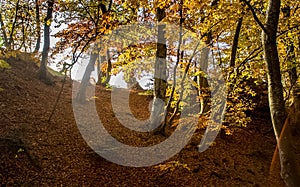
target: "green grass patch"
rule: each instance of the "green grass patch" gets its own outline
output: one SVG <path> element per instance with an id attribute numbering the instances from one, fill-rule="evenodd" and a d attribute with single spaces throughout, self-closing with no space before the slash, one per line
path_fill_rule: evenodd
<path id="1" fill-rule="evenodd" d="M 11 69 L 11 67 L 6 61 L 1 59 L 0 62 L 0 68 L 3 69 Z"/>

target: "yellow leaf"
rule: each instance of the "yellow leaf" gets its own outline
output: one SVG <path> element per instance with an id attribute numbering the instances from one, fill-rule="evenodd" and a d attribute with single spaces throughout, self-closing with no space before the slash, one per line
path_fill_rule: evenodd
<path id="1" fill-rule="evenodd" d="M 46 25 L 49 26 L 50 26 L 52 21 L 50 20 L 52 19 L 48 19 L 46 22 Z"/>

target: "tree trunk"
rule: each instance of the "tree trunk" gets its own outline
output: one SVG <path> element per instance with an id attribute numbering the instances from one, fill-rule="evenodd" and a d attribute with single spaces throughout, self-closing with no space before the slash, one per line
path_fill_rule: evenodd
<path id="1" fill-rule="evenodd" d="M 108 48 L 106 53 L 107 53 L 106 57 L 107 55 L 107 65 L 106 78 L 104 82 L 103 83 L 103 84 L 105 87 L 108 83 L 109 85 L 109 82 L 111 78 L 112 63 L 111 61 L 110 52 Z"/>
<path id="2" fill-rule="evenodd" d="M 288 66 L 289 70 L 289 74 L 291 89 L 292 102 L 293 104 L 290 109 L 290 110 L 294 110 L 294 115 L 291 116 L 291 129 L 293 133 L 297 134 L 300 130 L 300 117 L 299 119 L 300 111 L 300 98 L 298 92 L 299 92 L 297 82 L 298 77 L 297 72 L 297 68 L 296 53 L 295 49 L 296 47 L 296 43 L 290 39 L 288 38 L 285 42 L 287 46 L 286 47 L 286 51 L 288 56 L 287 59 Z M 290 25 L 289 20 L 291 13 L 291 9 L 289 5 L 286 5 L 286 6 L 282 8 L 282 10 L 284 17 L 283 19 Z"/>
<path id="3" fill-rule="evenodd" d="M 101 85 L 102 79 L 102 75 L 101 64 L 102 60 L 101 62 L 101 56 L 98 60 L 97 62 L 96 60 L 97 66 L 97 77 L 98 75 L 97 83 L 95 84 L 100 85 Z"/>
<path id="4" fill-rule="evenodd" d="M 49 83 L 51 82 L 50 79 L 47 74 L 47 68 L 48 56 L 50 45 L 50 27 L 52 20 L 52 15 L 54 4 L 54 0 L 48 0 L 48 4 L 47 13 L 46 17 L 44 21 L 44 45 L 42 54 L 42 58 L 38 74 L 39 79 L 45 82 L 45 83 Z"/>
<path id="5" fill-rule="evenodd" d="M 293 42 L 289 41 L 288 42 L 287 47 L 288 63 L 290 63 L 289 72 L 289 74 L 291 89 L 292 104 L 293 103 L 291 110 L 294 110 L 295 112 L 296 113 L 292 116 L 291 117 L 291 128 L 292 132 L 296 134 L 300 132 L 300 117 L 299 119 L 300 113 L 300 101 L 299 88 L 297 82 L 298 78 L 297 71 L 297 65 L 295 52 L 295 48 Z"/>
<path id="6" fill-rule="evenodd" d="M 14 31 L 17 23 L 18 17 L 17 19 L 18 15 L 19 9 L 20 0 L 18 0 L 16 4 L 15 15 L 15 16 L 12 26 L 9 39 L 8 41 L 8 45 L 9 49 L 13 49 L 14 39 L 13 40 Z"/>
<path id="7" fill-rule="evenodd" d="M 99 48 L 96 48 L 96 46 L 98 45 L 94 44 L 95 46 L 92 48 L 89 62 L 86 68 L 82 79 L 81 82 L 78 93 L 77 94 L 76 100 L 81 103 L 84 103 L 86 100 L 86 90 L 89 83 L 91 77 L 91 73 L 93 72 L 95 67 L 95 63 L 98 57 Z"/>
<path id="8" fill-rule="evenodd" d="M 179 35 L 177 52 L 177 56 L 175 65 L 173 69 L 173 79 L 172 90 L 165 109 L 165 116 L 164 123 L 162 129 L 164 132 L 167 125 L 168 125 L 167 122 L 168 110 L 169 110 L 171 106 L 171 102 L 173 101 L 173 97 L 175 92 L 177 81 L 177 69 L 180 62 L 183 59 L 184 51 L 181 51 L 181 46 L 183 42 L 183 29 L 182 27 L 184 22 L 183 13 L 183 7 L 182 9 L 183 4 L 183 0 L 181 0 L 180 3 L 179 13 L 180 15 L 180 25 L 179 23 L 180 28 Z"/>
<path id="9" fill-rule="evenodd" d="M 37 28 L 36 32 L 37 36 L 36 46 L 35 47 L 34 52 L 38 52 L 40 48 L 41 36 L 40 18 L 39 4 L 38 2 L 40 1 L 36 0 L 35 1 L 36 17 L 36 22 Z"/>
<path id="10" fill-rule="evenodd" d="M 102 38 L 100 38 L 100 43 L 99 45 L 101 46 L 98 46 L 98 60 L 96 61 L 97 65 L 97 73 L 98 77 L 97 82 L 96 84 L 98 85 L 102 85 L 102 69 L 101 65 L 105 60 L 105 56 L 102 55 L 100 51 L 101 51 L 101 47 L 103 46 Z"/>
<path id="11" fill-rule="evenodd" d="M 9 47 L 8 42 L 7 35 L 5 30 L 5 26 L 2 18 L 2 11 L 0 14 L 0 25 L 4 41 L 4 45 L 7 49 Z"/>
<path id="12" fill-rule="evenodd" d="M 199 87 L 198 93 L 200 98 L 200 114 L 203 114 L 209 111 L 210 110 L 209 103 L 210 98 L 209 87 L 207 77 L 203 74 L 206 74 L 208 69 L 208 64 L 210 48 L 208 47 L 210 44 L 212 40 L 212 34 L 210 31 L 207 35 L 207 37 L 206 42 L 205 40 L 206 46 L 201 50 L 200 63 L 200 71 L 202 71 L 202 72 L 197 79 L 197 83 Z"/>
<path id="13" fill-rule="evenodd" d="M 277 140 L 280 160 L 281 168 L 281 175 L 286 185 L 292 187 L 296 186 L 300 186 L 300 178 L 299 173 L 297 169 L 297 164 L 295 160 L 295 155 L 292 150 L 291 140 L 291 136 L 290 132 L 287 128 L 282 135 L 281 134 L 286 117 L 285 105 L 283 97 L 283 88 L 281 80 L 280 64 L 278 54 L 276 42 L 276 37 L 279 18 L 280 8 L 280 0 L 269 0 L 265 29 L 266 32 L 263 32 L 262 37 L 262 41 L 264 52 L 265 59 L 267 64 L 268 76 L 268 89 L 269 103 L 272 122 L 275 134 Z M 279 136 L 281 137 L 279 140 Z"/>
<path id="14" fill-rule="evenodd" d="M 159 24 L 158 26 L 157 41 L 157 45 L 156 58 L 154 70 L 154 97 L 152 105 L 151 113 L 150 118 L 150 122 L 152 125 L 159 126 L 161 125 L 164 119 L 164 110 L 166 94 L 167 82 L 167 75 L 166 70 L 167 66 L 166 63 L 167 49 L 166 44 L 165 31 L 166 25 L 164 24 Z M 157 17 L 158 23 L 162 21 L 165 16 L 165 9 L 163 8 L 158 8 L 156 9 L 157 13 Z"/>
<path id="15" fill-rule="evenodd" d="M 234 68 L 235 66 L 236 56 L 238 47 L 239 37 L 242 25 L 243 17 L 242 17 L 240 18 L 239 18 L 237 26 L 235 32 L 232 48 L 231 53 L 230 63 L 230 67 Z"/>
<path id="16" fill-rule="evenodd" d="M 106 57 L 106 56 L 101 55 L 99 60 L 98 61 L 97 68 L 98 74 L 98 78 L 97 85 L 102 85 L 102 80 L 103 82 L 102 77 L 103 79 L 103 74 L 101 64 L 105 61 Z"/>

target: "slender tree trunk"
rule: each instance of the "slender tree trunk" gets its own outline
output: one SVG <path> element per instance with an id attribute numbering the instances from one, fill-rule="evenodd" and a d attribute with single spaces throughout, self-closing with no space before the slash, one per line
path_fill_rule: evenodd
<path id="1" fill-rule="evenodd" d="M 293 42 L 288 42 L 288 46 L 287 48 L 288 54 L 286 55 L 289 55 L 287 59 L 288 63 L 290 63 L 289 75 L 291 88 L 291 92 L 292 102 L 293 104 L 290 109 L 295 111 L 295 113 L 292 117 L 291 115 L 291 128 L 292 132 L 296 134 L 299 132 L 300 132 L 300 117 L 299 119 L 300 113 L 300 99 L 299 90 L 300 92 L 297 82 L 298 78 L 297 69 L 297 65 L 295 52 L 295 48 Z"/>
<path id="2" fill-rule="evenodd" d="M 98 68 L 98 78 L 97 85 L 103 85 L 102 83 L 103 79 L 102 81 L 103 76 L 102 67 L 101 69 L 101 64 L 106 60 L 106 56 L 101 55 L 99 60 L 98 61 L 97 70 Z"/>
<path id="3" fill-rule="evenodd" d="M 268 87 L 269 103 L 272 122 L 274 130 L 278 145 L 280 159 L 281 169 L 281 175 L 283 179 L 287 186 L 292 187 L 300 186 L 300 177 L 299 172 L 297 169 L 297 164 L 295 160 L 295 155 L 292 149 L 291 140 L 291 136 L 290 131 L 286 130 L 281 134 L 287 115 L 286 115 L 284 99 L 283 98 L 283 88 L 281 80 L 280 64 L 278 54 L 276 42 L 276 37 L 279 18 L 281 0 L 269 0 L 267 11 L 267 15 L 265 27 L 264 31 L 262 35 L 262 42 L 264 50 L 264 54 L 267 65 L 268 75 Z M 279 140 L 279 135 L 281 137 Z"/>
<path id="4" fill-rule="evenodd" d="M 213 31 L 208 31 L 210 32 L 206 33 L 206 38 L 205 42 L 206 46 L 203 48 L 202 49 L 200 59 L 200 68 L 199 70 L 203 72 L 197 77 L 197 83 L 199 87 L 198 92 L 198 93 L 200 100 L 200 114 L 204 114 L 208 112 L 210 109 L 210 90 L 209 88 L 207 76 L 204 75 L 207 74 L 210 48 L 212 46 L 213 36 Z M 220 1 L 221 0 L 212 0 L 210 6 L 214 9 L 216 8 Z"/>
<path id="5" fill-rule="evenodd" d="M 97 83 L 95 84 L 100 85 L 101 85 L 102 79 L 102 75 L 101 64 L 102 60 L 101 62 L 101 58 L 102 57 L 98 58 L 97 62 L 96 60 L 97 66 L 97 74 L 98 76 Z"/>
<path id="6" fill-rule="evenodd" d="M 36 0 L 35 0 L 35 4 L 36 18 L 36 24 L 37 28 L 36 32 L 37 36 L 36 46 L 35 47 L 34 52 L 38 52 L 40 48 L 41 38 L 41 33 L 40 18 L 39 4 L 38 2 L 40 1 Z"/>
<path id="7" fill-rule="evenodd" d="M 168 101 L 167 105 L 165 109 L 165 117 L 163 126 L 162 130 L 165 131 L 166 125 L 167 127 L 167 122 L 168 110 L 170 109 L 171 103 L 172 102 L 176 87 L 177 81 L 177 70 L 179 63 L 183 58 L 184 53 L 185 52 L 181 51 L 181 46 L 183 42 L 183 29 L 182 27 L 184 22 L 183 13 L 183 7 L 182 9 L 183 4 L 183 0 L 181 0 L 180 5 L 179 14 L 180 12 L 180 28 L 179 35 L 177 52 L 177 56 L 175 65 L 173 69 L 173 79 L 172 90 L 169 98 Z M 164 133 L 166 132 L 162 132 Z"/>
<path id="8" fill-rule="evenodd" d="M 108 48 L 106 52 L 107 54 L 107 63 L 108 63 L 107 65 L 106 78 L 104 82 L 103 83 L 104 86 L 106 86 L 109 82 L 111 78 L 112 63 L 111 61 L 110 52 Z"/>
<path id="9" fill-rule="evenodd" d="M 4 41 L 4 46 L 6 47 L 10 46 L 8 44 L 8 42 L 7 36 L 4 23 L 2 17 L 2 11 L 0 14 L 0 25 L 3 37 Z"/>
<path id="10" fill-rule="evenodd" d="M 231 53 L 230 63 L 230 67 L 234 68 L 235 66 L 236 56 L 238 47 L 239 37 L 242 25 L 243 17 L 242 17 L 238 19 L 237 27 L 236 27 L 233 43 Z"/>
<path id="11" fill-rule="evenodd" d="M 42 54 L 42 58 L 39 69 L 38 74 L 39 79 L 45 82 L 45 83 L 49 83 L 51 82 L 50 79 L 47 74 L 48 74 L 47 68 L 48 56 L 50 45 L 50 27 L 52 20 L 52 16 L 54 4 L 54 0 L 48 0 L 47 2 L 48 4 L 46 17 L 44 21 L 44 45 Z"/>
<path id="12" fill-rule="evenodd" d="M 290 109 L 290 110 L 294 110 L 295 114 L 291 116 L 291 126 L 292 132 L 297 134 L 300 130 L 300 117 L 299 119 L 300 113 L 300 95 L 298 94 L 299 90 L 297 83 L 298 77 L 297 72 L 296 51 L 295 52 L 296 45 L 295 41 L 292 41 L 292 40 L 288 38 L 285 42 L 287 46 L 286 48 L 287 56 L 288 54 L 287 61 L 289 70 L 289 74 L 291 89 L 291 95 L 293 104 Z M 284 18 L 283 18 L 290 26 L 290 22 L 291 9 L 289 5 L 287 5 L 281 9 L 283 13 Z"/>
<path id="13" fill-rule="evenodd" d="M 90 80 L 91 76 L 91 74 L 94 70 L 96 61 L 98 57 L 99 47 L 98 49 L 96 44 L 94 44 L 94 46 L 91 51 L 90 59 L 85 71 L 82 79 L 81 82 L 78 93 L 77 94 L 77 98 L 76 98 L 78 102 L 83 103 L 86 101 L 86 90 Z"/>
<path id="14" fill-rule="evenodd" d="M 180 84 L 180 90 L 181 88 L 179 98 L 176 103 L 175 109 L 169 119 L 168 123 L 172 123 L 173 119 L 174 121 L 175 116 L 179 110 L 179 105 L 183 98 L 184 88 L 184 84 L 185 80 L 188 75 L 188 72 L 190 67 L 192 63 L 192 58 L 191 58 L 188 63 L 183 74 L 183 77 Z"/>
<path id="15" fill-rule="evenodd" d="M 209 105 L 210 95 L 209 91 L 209 87 L 207 77 L 203 74 L 205 73 L 206 74 L 208 69 L 208 65 L 209 55 L 210 50 L 209 45 L 211 45 L 212 38 L 212 34 L 210 31 L 207 35 L 207 37 L 206 42 L 205 40 L 206 46 L 201 50 L 200 63 L 200 71 L 202 71 L 202 72 L 197 79 L 199 88 L 198 93 L 200 97 L 200 114 L 202 114 L 208 112 L 210 108 Z"/>
<path id="16" fill-rule="evenodd" d="M 22 42 L 17 50 L 18 50 L 18 51 L 22 49 L 22 48 L 24 45 L 25 53 L 27 52 L 26 47 L 26 43 L 25 45 L 26 41 L 26 33 L 25 29 L 26 31 L 24 23 L 24 19 L 23 18 L 21 23 L 22 27 L 22 30 L 21 28 L 22 34 Z"/>
<path id="17" fill-rule="evenodd" d="M 158 26 L 157 41 L 157 45 L 156 58 L 154 70 L 154 96 L 150 117 L 150 123 L 153 125 L 157 126 L 161 125 L 164 119 L 164 110 L 166 94 L 167 82 L 167 75 L 166 70 L 167 66 L 166 63 L 167 49 L 166 44 L 165 31 L 166 25 L 164 24 L 159 24 Z M 157 13 L 157 17 L 158 23 L 162 21 L 165 16 L 165 9 L 163 8 L 159 8 L 159 7 L 156 9 Z"/>
<path id="18" fill-rule="evenodd" d="M 97 71 L 98 79 L 96 84 L 98 85 L 102 85 L 102 70 L 101 65 L 105 60 L 105 55 L 104 57 L 101 53 L 101 49 L 103 45 L 102 39 L 100 36 L 100 43 L 99 45 L 101 46 L 98 46 L 98 53 L 97 51 L 98 55 L 97 53 L 98 57 L 96 62 L 97 64 Z"/>
<path id="19" fill-rule="evenodd" d="M 11 49 L 13 49 L 13 45 L 14 41 L 13 37 L 16 24 L 18 19 L 17 16 L 18 18 L 19 6 L 20 0 L 18 0 L 16 4 L 15 15 L 15 16 L 12 26 L 9 39 L 8 43 L 8 47 Z"/>

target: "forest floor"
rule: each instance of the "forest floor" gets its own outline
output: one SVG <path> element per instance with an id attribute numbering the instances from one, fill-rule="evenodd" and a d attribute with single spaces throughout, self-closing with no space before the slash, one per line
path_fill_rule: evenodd
<path id="1" fill-rule="evenodd" d="M 253 121 L 245 128 L 241 128 L 231 135 L 222 138 L 218 135 L 214 145 L 202 153 L 198 153 L 197 146 L 201 140 L 204 129 L 197 130 L 188 145 L 179 153 L 159 165 L 147 167 L 127 167 L 118 165 L 106 160 L 93 151 L 84 140 L 75 122 L 72 104 L 72 82 L 68 79 L 53 117 L 49 123 L 48 119 L 62 84 L 61 78 L 57 77 L 55 85 L 47 85 L 39 81 L 35 76 L 38 68 L 36 64 L 13 58 L 6 61 L 12 66 L 10 70 L 0 69 L 0 87 L 4 90 L 0 91 L 0 186 L 161 186 L 272 186 L 284 186 L 279 176 L 278 161 L 270 176 L 270 167 L 276 144 L 272 129 L 268 110 L 255 111 L 251 114 Z M 164 140 L 164 136 L 156 135 L 148 139 L 141 133 L 135 133 L 121 126 L 112 110 L 110 90 L 96 86 L 97 96 L 95 100 L 98 113 L 105 126 L 110 133 L 125 143 L 131 144 L 144 145 L 144 141 L 157 142 Z M 135 117 L 146 120 L 149 116 L 149 103 L 152 97 L 145 95 L 141 95 L 136 92 L 130 92 L 130 107 Z M 294 137 L 297 156 L 300 156 L 299 135 Z M 120 90 L 125 93 L 129 91 Z"/>

